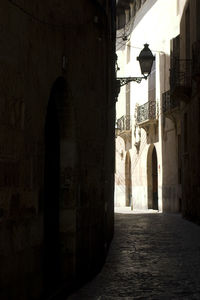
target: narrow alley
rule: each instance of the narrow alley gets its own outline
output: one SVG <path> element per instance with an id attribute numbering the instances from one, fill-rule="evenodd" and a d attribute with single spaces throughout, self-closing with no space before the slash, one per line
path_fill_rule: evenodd
<path id="1" fill-rule="evenodd" d="M 1 0 L 0 5 L 0 300 L 119 300 L 152 299 L 181 300 L 200 299 L 200 71 L 200 0 L 79 0 L 75 1 L 55 0 Z"/>
<path id="2" fill-rule="evenodd" d="M 105 264 L 100 274 L 93 280 L 67 299 L 76 300 L 92 299 L 96 300 L 113 299 L 200 299 L 200 227 L 184 219 L 178 214 L 145 213 L 127 211 L 123 211 L 119 209 L 115 215 L 115 235 Z"/>

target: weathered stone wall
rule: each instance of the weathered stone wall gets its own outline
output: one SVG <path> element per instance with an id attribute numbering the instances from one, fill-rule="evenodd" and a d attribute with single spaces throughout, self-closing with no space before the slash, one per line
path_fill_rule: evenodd
<path id="1" fill-rule="evenodd" d="M 198 1 L 187 1 L 185 9 L 182 16 L 180 29 L 181 53 L 181 58 L 186 58 L 186 48 L 190 48 L 190 58 L 192 61 L 192 66 L 196 68 L 195 73 L 193 67 L 190 75 L 191 83 L 192 83 L 189 97 L 183 99 L 182 104 L 181 125 L 182 131 L 182 142 L 181 146 L 182 160 L 182 185 L 183 215 L 195 221 L 200 222 L 200 204 L 199 171 L 200 161 L 199 157 L 200 141 L 200 129 L 199 131 L 200 109 L 199 102 L 200 92 L 199 73 L 200 75 L 199 64 L 199 52 L 197 52 L 197 56 L 193 58 L 192 51 L 193 44 L 199 40 L 199 33 L 198 18 L 200 10 L 199 3 Z M 189 26 L 188 30 L 190 38 L 186 37 L 186 11 L 189 6 Z M 185 119 L 185 118 L 187 118 L 187 125 Z"/>
<path id="2" fill-rule="evenodd" d="M 144 44 L 148 42 L 150 48 L 156 57 L 156 67 L 154 97 L 156 104 L 156 116 L 153 123 L 148 121 L 140 124 L 141 130 L 137 123 L 137 107 L 145 104 L 149 100 L 148 95 L 148 81 L 143 81 L 138 85 L 134 82 L 130 84 L 131 104 L 131 114 L 133 119 L 132 128 L 132 146 L 131 150 L 132 176 L 132 195 L 133 209 L 143 209 L 152 208 L 152 180 L 150 174 L 152 159 L 149 149 L 155 146 L 157 155 L 158 203 L 158 207 L 159 211 L 167 211 L 175 212 L 179 211 L 180 184 L 178 184 L 178 166 L 177 143 L 178 137 L 177 124 L 164 116 L 162 105 L 162 94 L 170 89 L 169 84 L 170 54 L 170 40 L 179 34 L 179 28 L 180 20 L 185 0 L 178 1 L 170 1 L 161 0 L 157 1 L 146 1 L 137 13 L 133 21 L 133 28 L 127 43 L 123 39 L 123 32 L 118 32 L 118 58 L 120 70 L 118 73 L 118 77 L 133 76 L 141 76 L 140 68 L 138 63 L 137 58 Z M 117 106 L 117 112 L 118 118 L 121 116 L 119 112 L 124 113 L 126 105 L 125 99 L 125 92 L 122 88 L 119 98 L 119 102 Z M 127 60 L 126 54 L 129 53 L 130 59 Z M 124 32 L 129 36 L 128 29 Z M 124 104 L 124 111 L 121 110 Z M 176 119 L 180 119 L 179 115 Z M 122 40 L 120 42 L 120 35 Z"/>
<path id="3" fill-rule="evenodd" d="M 1 299 L 36 299 L 44 292 L 44 256 L 49 252 L 44 248 L 50 245 L 49 236 L 46 246 L 44 241 L 48 226 L 45 230 L 45 215 L 54 217 L 53 212 L 49 213 L 48 201 L 52 201 L 51 208 L 57 207 L 55 200 L 59 200 L 57 215 L 59 233 L 58 237 L 60 268 L 60 281 L 56 286 L 63 282 L 70 286 L 77 277 L 86 278 L 99 269 L 105 257 L 113 230 L 113 198 L 114 150 L 114 102 L 112 94 L 112 79 L 114 75 L 114 39 L 111 23 L 111 7 L 105 9 L 95 3 L 88 1 L 34 1 L 34 3 L 21 1 L 12 2 L 4 0 L 1 4 L 0 19 L 0 134 L 0 263 Z M 57 157 L 60 177 L 58 199 L 47 195 L 44 184 L 45 166 L 47 151 L 45 143 L 47 108 L 50 104 L 52 88 L 59 77 L 67 84 L 64 90 L 58 88 L 54 101 L 55 105 L 54 111 L 59 124 L 60 138 L 58 142 L 60 151 Z M 56 234 L 52 234 L 52 246 L 55 241 Z M 50 122 L 56 122 L 53 116 Z M 49 130 L 53 130 L 52 124 Z"/>
<path id="4" fill-rule="evenodd" d="M 162 148 L 163 162 L 162 169 L 163 167 L 163 190 L 162 194 L 163 198 L 163 211 L 174 212 L 179 212 L 181 208 L 179 203 L 181 196 L 179 192 L 178 171 L 178 142 L 176 124 L 177 126 L 177 120 L 179 117 L 173 121 L 168 118 L 164 117 L 164 121 L 162 131 L 163 129 L 163 138 L 162 142 L 163 144 Z"/>

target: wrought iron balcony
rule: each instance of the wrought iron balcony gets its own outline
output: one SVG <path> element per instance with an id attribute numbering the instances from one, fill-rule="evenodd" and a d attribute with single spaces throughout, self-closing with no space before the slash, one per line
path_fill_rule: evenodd
<path id="1" fill-rule="evenodd" d="M 172 61 L 170 72 L 170 91 L 172 95 L 179 96 L 183 98 L 181 100 L 185 101 L 184 96 L 189 97 L 191 93 L 191 83 L 192 79 L 191 75 L 192 67 L 192 61 L 188 59 L 180 59 L 174 58 Z"/>
<path id="2" fill-rule="evenodd" d="M 200 76 L 200 54 L 199 56 L 200 50 L 200 41 L 197 41 L 193 43 L 192 48 L 192 77 L 194 80 L 198 80 L 199 82 Z"/>
<path id="3" fill-rule="evenodd" d="M 117 128 L 116 128 L 119 132 L 126 131 L 130 131 L 131 129 L 131 116 L 129 115 L 125 115 L 123 116 L 117 120 L 116 125 Z"/>
<path id="4" fill-rule="evenodd" d="M 162 103 L 163 113 L 168 114 L 172 112 L 176 109 L 180 107 L 179 106 L 180 102 L 178 98 L 174 97 L 171 96 L 170 91 L 169 91 L 162 93 Z"/>
<path id="5" fill-rule="evenodd" d="M 137 122 L 140 126 L 140 124 L 150 122 L 156 120 L 156 101 L 150 101 L 140 106 L 138 106 L 137 113 Z"/>

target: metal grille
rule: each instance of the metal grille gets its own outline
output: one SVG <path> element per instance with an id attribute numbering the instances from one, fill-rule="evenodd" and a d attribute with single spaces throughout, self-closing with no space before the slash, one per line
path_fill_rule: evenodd
<path id="1" fill-rule="evenodd" d="M 131 130 L 131 116 L 129 115 L 125 115 L 123 116 L 119 119 L 117 121 L 117 129 L 121 131 L 127 130 Z"/>
<path id="2" fill-rule="evenodd" d="M 172 97 L 170 94 L 170 91 L 169 91 L 162 93 L 162 102 L 163 112 L 165 113 L 170 111 L 179 106 L 179 101 L 176 97 Z"/>
<path id="3" fill-rule="evenodd" d="M 172 91 L 178 87 L 183 87 L 190 88 L 191 86 L 191 77 L 192 61 L 189 59 L 185 60 L 181 59 L 173 58 L 171 63 L 170 76 L 170 85 L 171 91 Z"/>
<path id="4" fill-rule="evenodd" d="M 156 101 L 150 101 L 138 107 L 137 114 L 137 121 L 138 123 L 142 123 L 147 121 L 150 120 L 154 120 L 156 117 Z"/>

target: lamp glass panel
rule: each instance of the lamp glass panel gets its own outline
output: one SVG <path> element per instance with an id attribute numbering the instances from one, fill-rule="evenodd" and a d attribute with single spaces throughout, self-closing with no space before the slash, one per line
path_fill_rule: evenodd
<path id="1" fill-rule="evenodd" d="M 145 76 L 150 74 L 153 62 L 153 59 L 151 58 L 147 59 L 144 59 L 140 60 L 140 64 L 141 72 L 144 76 L 145 74 Z"/>

